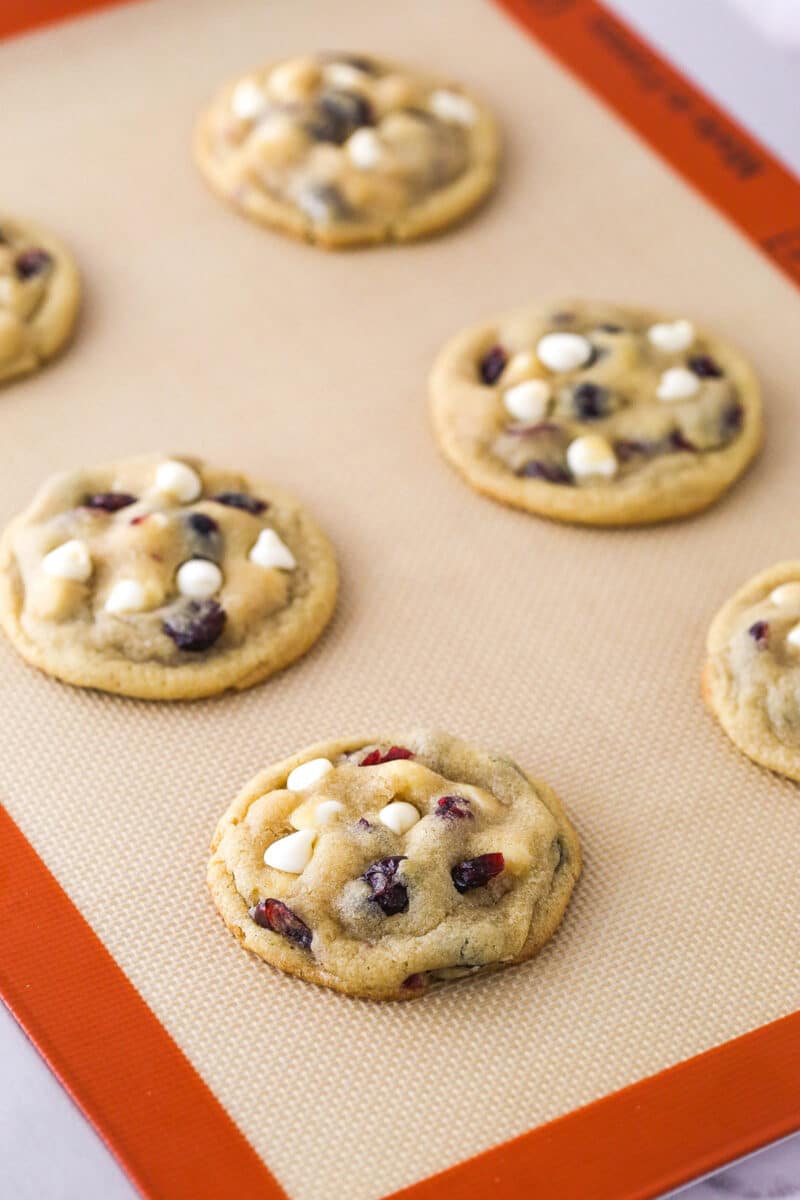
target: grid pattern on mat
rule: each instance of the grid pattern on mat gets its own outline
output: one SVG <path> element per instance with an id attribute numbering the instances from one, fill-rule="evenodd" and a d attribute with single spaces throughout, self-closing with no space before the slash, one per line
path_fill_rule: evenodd
<path id="1" fill-rule="evenodd" d="M 10 517 L 50 470 L 154 447 L 198 452 L 294 487 L 326 525 L 342 557 L 343 597 L 333 627 L 304 663 L 247 695 L 189 706 L 152 706 L 69 690 L 31 672 L 0 645 L 0 711 L 7 751 L 0 757 L 0 792 L 10 812 L 148 1002 L 295 1200 L 320 1200 L 334 1191 L 369 1200 L 789 1011 L 797 1005 L 800 880 L 787 850 L 800 835 L 797 789 L 746 764 L 704 713 L 697 691 L 706 623 L 727 592 L 762 565 L 796 552 L 791 536 L 800 435 L 794 416 L 796 290 L 484 0 L 412 0 L 397 9 L 354 0 L 337 5 L 335 28 L 325 3 L 168 1 L 121 9 L 0 47 L 0 103 L 21 117 L 0 129 L 0 157 L 17 165 L 5 191 L 8 208 L 48 222 L 72 243 L 87 274 L 87 307 L 76 345 L 60 363 L 2 396 L 6 466 L 0 481 L 0 517 Z M 561 933 L 536 963 L 408 1006 L 380 1008 L 307 987 L 246 958 L 218 922 L 203 887 L 205 852 L 214 821 L 238 786 L 264 762 L 320 737 L 435 723 L 511 754 L 550 781 L 563 796 L 582 834 L 587 870 Z M 565 529 L 505 510 L 475 495 L 438 459 L 427 425 L 424 377 L 441 341 L 464 324 L 535 297 L 583 292 L 660 305 L 714 325 L 752 355 L 764 379 L 771 435 L 765 455 L 738 488 L 710 514 L 674 527 L 618 533 Z M 507 133 L 507 165 L 497 198 L 459 232 L 408 248 L 330 257 L 257 230 L 221 207 L 195 174 L 187 150 L 193 117 L 216 84 L 250 61 L 324 44 L 373 50 L 452 72 L 492 102 Z"/>

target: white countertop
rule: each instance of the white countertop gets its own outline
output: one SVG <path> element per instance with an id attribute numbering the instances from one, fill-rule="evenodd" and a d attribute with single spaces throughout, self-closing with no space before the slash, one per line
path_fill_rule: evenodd
<path id="1" fill-rule="evenodd" d="M 608 5 L 624 17 L 800 174 L 800 121 L 797 116 L 800 87 L 800 0 L 605 0 Z M 135 1200 L 136 1192 L 105 1147 L 43 1063 L 9 1014 L 0 1006 L 0 1197 L 12 1200 Z M 721 1196 L 754 1200 L 800 1200 L 800 1138 L 799 1134 L 680 1192 L 683 1200 L 720 1200 Z"/>

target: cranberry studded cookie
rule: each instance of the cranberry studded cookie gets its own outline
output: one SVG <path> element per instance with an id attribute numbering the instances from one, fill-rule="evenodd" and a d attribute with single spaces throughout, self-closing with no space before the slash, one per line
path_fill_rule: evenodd
<path id="1" fill-rule="evenodd" d="M 723 607 L 713 620 L 707 639 L 707 659 L 703 675 L 703 693 L 707 703 L 734 744 L 754 761 L 795 780 L 800 780 L 800 562 L 785 562 L 766 570 L 744 585 Z"/>
<path id="2" fill-rule="evenodd" d="M 243 75 L 225 86 L 199 120 L 194 155 L 210 186 L 239 211 L 264 224 L 329 248 L 420 237 L 453 224 L 476 206 L 495 182 L 499 138 L 490 113 L 462 88 L 369 56 L 317 55 L 289 59 Z"/>
<path id="3" fill-rule="evenodd" d="M 77 267 L 69 251 L 52 235 L 29 223 L 0 217 L 0 382 L 35 371 L 62 348 L 72 332 L 79 307 L 80 285 Z"/>
<path id="4" fill-rule="evenodd" d="M 578 838 L 554 793 L 505 758 L 478 750 L 446 734 L 419 733 L 398 738 L 352 739 L 318 745 L 266 769 L 247 785 L 220 821 L 214 837 L 207 878 L 213 899 L 227 926 L 245 947 L 281 970 L 347 994 L 381 1000 L 414 999 L 443 982 L 493 971 L 531 958 L 556 931 L 582 868 Z"/>
<path id="5" fill-rule="evenodd" d="M 445 456 L 475 488 L 500 501 L 546 517 L 590 525 L 637 525 L 684 516 L 708 506 L 733 484 L 757 452 L 763 435 L 760 390 L 752 369 L 735 349 L 683 318 L 673 319 L 652 311 L 596 302 L 570 301 L 543 309 L 521 310 L 462 333 L 445 346 L 434 367 L 430 387 L 435 434 Z"/>
<path id="6" fill-rule="evenodd" d="M 29 663 L 68 683 L 149 699 L 190 699 L 253 685 L 302 655 L 320 635 L 333 611 L 337 586 L 336 564 L 328 540 L 304 509 L 283 491 L 192 459 L 148 456 L 60 475 L 45 483 L 29 508 L 9 524 L 0 543 L 0 621 L 15 647 Z"/>

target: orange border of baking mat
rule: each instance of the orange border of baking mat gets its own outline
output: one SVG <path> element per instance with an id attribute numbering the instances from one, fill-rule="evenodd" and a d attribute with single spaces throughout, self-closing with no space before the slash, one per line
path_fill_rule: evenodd
<path id="1" fill-rule="evenodd" d="M 571 72 L 603 100 L 678 172 L 746 234 L 796 285 L 800 286 L 800 179 L 620 19 L 596 0 L 495 0 Z"/>
<path id="2" fill-rule="evenodd" d="M 167 1200 L 187 1200 L 229 1196 L 232 1179 L 246 1200 L 286 1200 L 285 1193 L 54 878 L 7 812 L 0 806 L 0 995 L 47 1062 L 145 1196 Z"/>
<path id="3" fill-rule="evenodd" d="M 237 1191 L 264 1200 L 285 1200 L 285 1193 L 77 910 L 7 813 L 0 809 L 0 993 L 53 1070 L 147 1197 L 175 1200 L 226 1194 L 233 1180 Z M 800 1012 L 706 1052 L 398 1192 L 394 1200 L 492 1200 L 498 1188 L 531 1200 L 544 1200 L 556 1192 L 567 1200 L 646 1200 L 800 1128 Z M 496 0 L 752 239 L 796 283 L 800 284 L 800 181 L 595 0 Z M 32 0 L 23 8 L 0 11 L 0 36 L 106 6 L 121 0 Z"/>
<path id="4" fill-rule="evenodd" d="M 0 810 L 0 993 L 43 1057 L 147 1197 L 169 1200 L 228 1195 L 231 1187 L 249 1199 L 286 1200 L 285 1193 L 94 933 L 5 810 Z M 554 1193 L 567 1200 L 645 1200 L 800 1127 L 800 1017 L 799 1013 L 772 1023 L 613 1094 L 396 1193 L 395 1200 L 494 1200 L 498 1186 L 527 1200 L 549 1200 Z"/>

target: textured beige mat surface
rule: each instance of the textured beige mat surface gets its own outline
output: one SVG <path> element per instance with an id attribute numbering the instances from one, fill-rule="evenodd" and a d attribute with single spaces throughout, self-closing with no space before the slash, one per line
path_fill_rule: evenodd
<path id="1" fill-rule="evenodd" d="M 342 601 L 330 631 L 301 664 L 248 694 L 192 705 L 150 705 L 71 690 L 34 673 L 0 643 L 0 794 L 15 819 L 165 1025 L 296 1200 L 368 1200 L 796 1008 L 800 975 L 800 791 L 740 758 L 704 710 L 697 691 L 706 625 L 727 593 L 765 564 L 797 554 L 798 293 L 625 129 L 484 0 L 408 0 L 402 5 L 320 0 L 157 0 L 10 42 L 0 49 L 2 205 L 53 226 L 71 243 L 86 273 L 86 312 L 73 350 L 49 370 L 0 393 L 0 518 L 10 518 L 51 470 L 157 448 L 197 453 L 286 485 L 306 500 L 336 543 L 343 573 Z M 213 824 L 242 782 L 268 761 L 324 737 L 431 724 L 513 755 L 559 790 L 582 834 L 587 869 L 560 935 L 533 964 L 408 1005 L 378 1007 L 314 989 L 247 958 L 220 923 L 204 890 L 204 862 Z M 769 444 L 755 468 L 716 509 L 684 524 L 628 533 L 568 529 L 506 510 L 472 493 L 438 457 L 427 424 L 425 377 L 440 342 L 464 324 L 534 298 L 584 293 L 671 308 L 716 328 L 751 355 L 765 383 Z M 188 152 L 193 117 L 220 80 L 251 63 L 310 47 L 364 48 L 453 74 L 486 96 L 506 129 L 507 166 L 496 198 L 463 228 L 432 243 L 332 257 L 259 230 L 221 207 L 197 176 Z"/>

